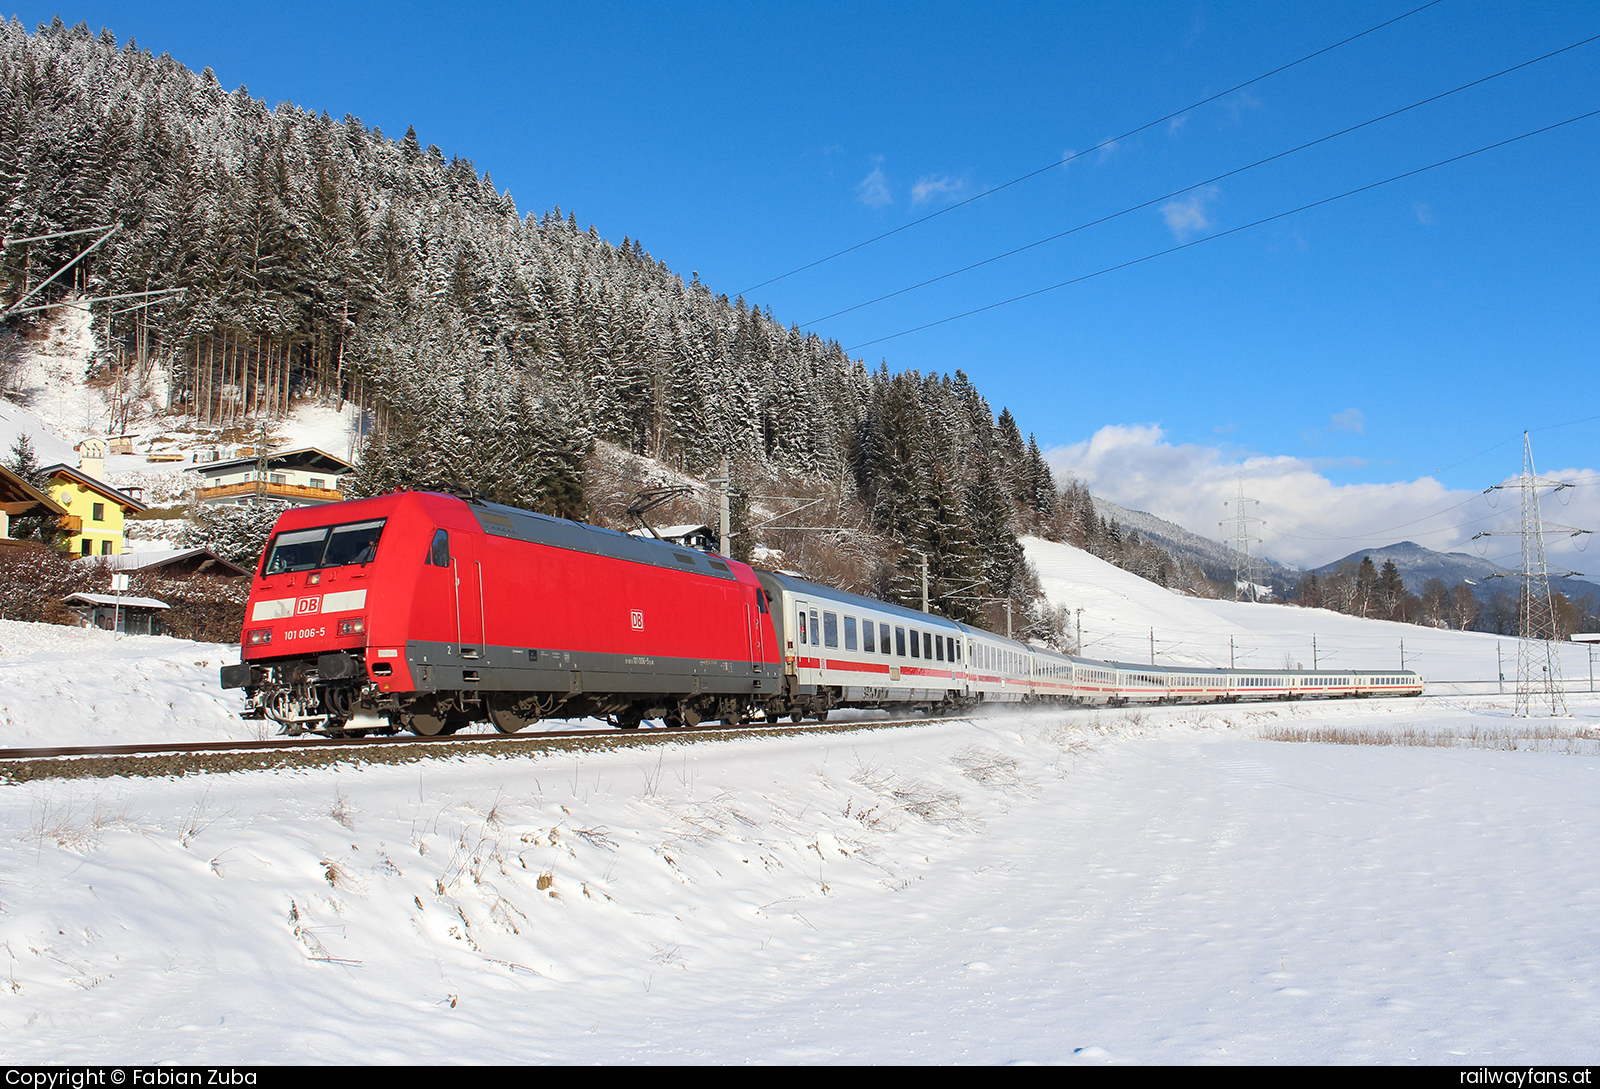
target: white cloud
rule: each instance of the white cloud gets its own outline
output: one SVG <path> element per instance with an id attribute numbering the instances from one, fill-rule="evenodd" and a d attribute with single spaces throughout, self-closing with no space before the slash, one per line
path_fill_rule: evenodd
<path id="1" fill-rule="evenodd" d="M 917 181 L 912 188 L 912 207 L 938 199 L 952 200 L 964 193 L 966 189 L 965 180 L 947 176 L 938 177 L 924 176 Z"/>
<path id="2" fill-rule="evenodd" d="M 1209 228 L 1213 223 L 1207 216 L 1206 205 L 1217 197 L 1218 189 L 1214 186 L 1208 186 L 1181 200 L 1169 202 L 1161 207 L 1162 214 L 1167 226 L 1176 238 L 1183 240 L 1192 234 Z"/>
<path id="3" fill-rule="evenodd" d="M 1359 408 L 1349 408 L 1330 417 L 1330 430 L 1349 431 L 1364 435 L 1364 415 Z"/>
<path id="4" fill-rule="evenodd" d="M 1188 119 L 1188 115 L 1181 115 L 1172 119 L 1167 126 L 1167 132 L 1168 136 L 1177 134 L 1186 124 Z"/>
<path id="5" fill-rule="evenodd" d="M 1465 551 L 1514 568 L 1519 560 L 1516 538 L 1493 538 L 1475 543 L 1470 539 L 1479 531 L 1517 524 L 1516 501 L 1496 494 L 1497 508 L 1476 490 L 1449 491 L 1432 476 L 1389 483 L 1336 485 L 1318 470 L 1324 463 L 1288 456 L 1237 455 L 1215 447 L 1168 443 L 1160 426 L 1111 424 L 1084 442 L 1048 450 L 1045 456 L 1059 479 L 1070 473 L 1082 479 L 1096 495 L 1126 507 L 1150 513 L 1217 541 L 1227 536 L 1218 525 L 1229 513 L 1223 502 L 1236 496 L 1242 476 L 1246 495 L 1261 501 L 1255 512 L 1267 522 L 1261 533 L 1268 556 L 1296 567 L 1317 567 L 1359 550 L 1410 540 L 1440 552 Z M 1600 527 L 1600 487 L 1571 489 L 1572 507 L 1561 509 L 1559 521 L 1572 525 Z M 1600 566 L 1562 541 L 1551 540 L 1552 561 L 1594 576 Z M 1560 479 L 1597 479 L 1595 469 L 1569 469 L 1543 474 Z"/>
<path id="6" fill-rule="evenodd" d="M 1421 202 L 1414 202 L 1411 207 L 1412 213 L 1420 224 L 1427 226 L 1433 225 L 1436 221 L 1433 211 L 1427 203 Z"/>
<path id="7" fill-rule="evenodd" d="M 871 173 L 856 186 L 859 201 L 871 207 L 878 208 L 894 203 L 887 180 L 881 168 L 881 157 Z"/>
<path id="8" fill-rule="evenodd" d="M 1062 153 L 1062 162 L 1064 170 L 1070 170 L 1072 161 L 1078 158 L 1080 154 L 1075 148 L 1065 148 Z"/>

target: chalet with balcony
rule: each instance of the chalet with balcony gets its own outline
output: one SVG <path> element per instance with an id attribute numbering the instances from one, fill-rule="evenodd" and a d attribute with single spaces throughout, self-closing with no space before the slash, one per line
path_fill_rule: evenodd
<path id="1" fill-rule="evenodd" d="M 352 464 L 316 448 L 303 448 L 267 454 L 264 458 L 255 456 L 198 464 L 185 470 L 197 476 L 196 498 L 205 505 L 252 505 L 267 501 L 278 501 L 294 506 L 314 505 L 341 501 L 345 498 L 340 489 L 342 478 L 355 470 Z"/>
<path id="2" fill-rule="evenodd" d="M 141 513 L 147 509 L 140 501 L 81 470 L 57 463 L 42 470 L 50 476 L 49 490 L 54 499 L 66 512 L 64 523 L 69 535 L 62 547 L 64 551 L 83 556 L 98 555 L 102 556 L 119 555 L 123 551 L 125 519 L 127 515 Z"/>

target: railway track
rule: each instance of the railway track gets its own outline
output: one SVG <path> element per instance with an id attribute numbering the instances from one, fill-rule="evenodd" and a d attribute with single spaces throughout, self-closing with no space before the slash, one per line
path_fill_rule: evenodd
<path id="1" fill-rule="evenodd" d="M 42 779 L 178 776 L 280 768 L 313 768 L 345 763 L 398 764 L 468 755 L 525 756 L 554 751 L 601 751 L 681 741 L 848 732 L 909 727 L 961 721 L 1003 713 L 1007 708 L 991 707 L 956 715 L 802 723 L 756 722 L 743 725 L 619 730 L 614 728 L 528 732 L 511 735 L 480 733 L 433 736 L 400 735 L 333 738 L 280 738 L 198 743 L 0 749 L 0 781 L 21 782 Z M 1172 708 L 1176 705 L 1134 704 L 1113 707 L 1054 707 L 1062 713 L 1130 713 Z M 1181 705 L 1199 708 L 1275 708 L 1301 701 L 1264 700 L 1246 703 Z M 1428 694 L 1407 699 L 1423 701 L 1483 699 L 1496 693 Z M 1025 708 L 1036 712 L 1045 709 L 1036 705 Z"/>
<path id="2" fill-rule="evenodd" d="M 312 768 L 343 764 L 399 764 L 469 755 L 525 756 L 554 751 L 586 752 L 648 746 L 686 740 L 703 741 L 741 737 L 784 736 L 900 728 L 972 720 L 973 714 L 803 723 L 758 722 L 742 725 L 626 730 L 606 729 L 527 732 L 510 735 L 491 733 L 427 737 L 410 735 L 341 738 L 248 740 L 200 743 L 0 749 L 0 781 L 21 782 L 43 779 L 182 776 L 280 768 Z"/>

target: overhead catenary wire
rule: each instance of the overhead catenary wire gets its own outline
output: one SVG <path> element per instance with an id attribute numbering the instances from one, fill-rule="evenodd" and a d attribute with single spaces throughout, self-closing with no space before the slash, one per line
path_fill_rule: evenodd
<path id="1" fill-rule="evenodd" d="M 1159 258 L 1180 252 L 1347 198 L 1479 155 L 1600 115 L 1600 109 L 1591 111 L 1414 169 L 1236 227 L 1122 262 L 1051 285 L 897 332 L 855 344 L 845 350 L 852 352 L 1016 303 Z"/>
<path id="2" fill-rule="evenodd" d="M 1600 35 L 1594 35 L 1558 49 L 1352 125 L 1310 141 L 1138 203 L 1023 245 L 874 298 L 801 323 L 803 329 L 880 303 L 1017 255 L 1094 227 L 1099 226 L 1189 192 L 1239 175 L 1409 112 L 1600 40 Z"/>
<path id="3" fill-rule="evenodd" d="M 738 294 L 743 295 L 826 263 L 913 228 L 1028 180 L 1049 172 L 1089 153 L 1109 147 L 1125 139 L 1300 65 L 1367 36 L 1437 5 L 1444 0 L 1432 1 L 1240 83 L 1081 151 L 1064 155 L 1048 164 L 966 199 L 744 289 Z"/>

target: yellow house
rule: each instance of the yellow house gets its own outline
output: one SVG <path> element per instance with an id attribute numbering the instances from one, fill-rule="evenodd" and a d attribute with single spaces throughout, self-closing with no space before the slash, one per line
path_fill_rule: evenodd
<path id="1" fill-rule="evenodd" d="M 71 535 L 62 546 L 64 551 L 83 556 L 122 554 L 124 545 L 124 522 L 127 515 L 144 512 L 145 506 L 130 496 L 81 471 L 58 463 L 45 469 L 50 475 L 49 496 L 67 511 L 66 524 Z"/>

